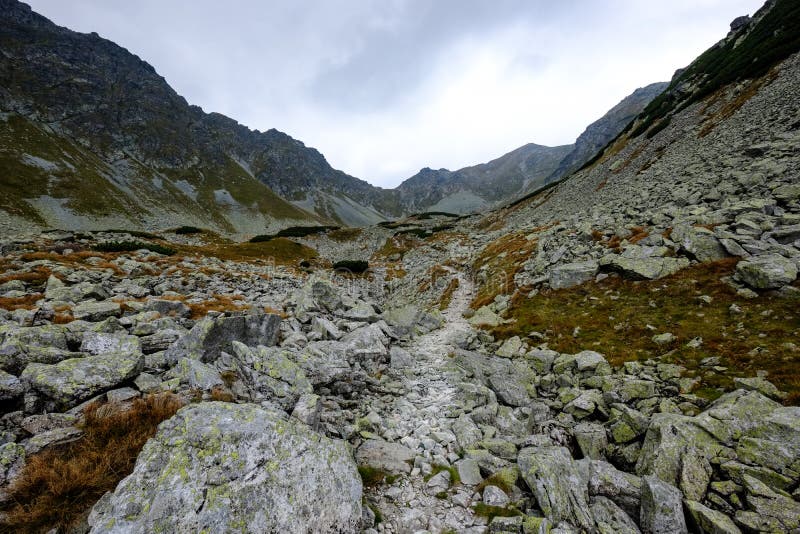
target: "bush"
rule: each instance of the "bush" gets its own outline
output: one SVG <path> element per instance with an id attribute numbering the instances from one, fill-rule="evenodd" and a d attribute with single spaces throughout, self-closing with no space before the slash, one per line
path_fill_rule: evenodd
<path id="1" fill-rule="evenodd" d="M 269 241 L 275 238 L 277 236 L 273 235 L 257 235 L 255 236 L 248 241 L 251 243 L 256 243 Z"/>
<path id="2" fill-rule="evenodd" d="M 129 408 L 116 404 L 90 404 L 84 411 L 83 436 L 78 441 L 59 447 L 54 447 L 29 457 L 19 476 L 7 490 L 8 494 L 3 507 L 5 514 L 0 525 L 2 532 L 45 532 L 55 528 L 64 532 L 77 523 L 81 517 L 106 491 L 113 491 L 119 481 L 132 472 L 137 456 L 148 439 L 154 435 L 159 423 L 171 417 L 182 405 L 181 400 L 170 392 L 134 400 Z"/>
<path id="3" fill-rule="evenodd" d="M 160 254 L 169 256 L 175 254 L 176 250 L 159 244 L 136 241 L 116 241 L 114 242 L 105 242 L 96 244 L 93 248 L 94 250 L 102 252 L 123 252 L 134 251 L 144 249 Z"/>
<path id="4" fill-rule="evenodd" d="M 369 267 L 368 262 L 363 260 L 342 260 L 344 261 L 339 261 L 333 264 L 333 269 L 337 271 L 343 271 L 357 274 L 365 272 Z"/>
<path id="5" fill-rule="evenodd" d="M 204 230 L 196 227 L 190 226 L 182 226 L 174 230 L 174 234 L 184 235 L 204 233 Z"/>
<path id="6" fill-rule="evenodd" d="M 123 234 L 127 234 L 136 237 L 144 239 L 157 239 L 158 236 L 150 232 L 131 230 L 115 229 L 103 230 L 104 233 Z"/>

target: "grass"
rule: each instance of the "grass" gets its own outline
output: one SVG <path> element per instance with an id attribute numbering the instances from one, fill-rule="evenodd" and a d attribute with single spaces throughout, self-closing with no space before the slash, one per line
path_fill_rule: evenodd
<path id="1" fill-rule="evenodd" d="M 155 434 L 158 424 L 173 415 L 183 405 L 177 396 L 168 393 L 136 399 L 129 406 L 93 403 L 84 410 L 83 437 L 77 441 L 58 448 L 48 449 L 29 458 L 20 475 L 8 490 L 8 500 L 4 507 L 3 530 L 11 532 L 46 532 L 54 528 L 64 531 L 75 525 L 103 494 L 114 489 L 119 481 L 132 472 L 137 456 L 147 440 Z"/>
<path id="2" fill-rule="evenodd" d="M 251 243 L 237 243 L 221 241 L 198 247 L 192 246 L 178 246 L 179 252 L 189 255 L 212 256 L 223 260 L 242 261 L 263 260 L 272 261 L 277 264 L 290 265 L 297 265 L 304 260 L 311 260 L 317 256 L 317 252 L 313 249 L 285 238 L 276 238 L 265 242 Z"/>
<path id="3" fill-rule="evenodd" d="M 474 515 L 487 518 L 489 522 L 496 517 L 512 517 L 525 515 L 523 513 L 512 506 L 503 507 L 493 506 L 482 503 L 478 503 L 473 506 Z"/>
<path id="4" fill-rule="evenodd" d="M 344 242 L 353 241 L 357 239 L 362 235 L 363 231 L 361 228 L 344 228 L 330 231 L 326 234 L 329 239 L 339 242 Z"/>
<path id="5" fill-rule="evenodd" d="M 445 289 L 440 299 L 439 307 L 440 311 L 444 311 L 448 309 L 452 301 L 452 298 L 455 292 L 459 288 L 460 283 L 458 278 L 452 278 Z"/>
<path id="6" fill-rule="evenodd" d="M 31 310 L 36 308 L 36 302 L 44 296 L 41 294 L 30 294 L 19 297 L 0 297 L 0 309 L 4 309 L 9 311 L 20 310 L 18 309 Z"/>
<path id="7" fill-rule="evenodd" d="M 134 251 L 144 249 L 160 254 L 170 256 L 176 253 L 175 249 L 165 246 L 159 244 L 139 241 L 115 241 L 111 242 L 105 242 L 99 243 L 94 246 L 94 249 L 101 252 L 121 252 Z"/>
<path id="8" fill-rule="evenodd" d="M 431 473 L 422 478 L 426 483 L 436 475 L 447 470 L 450 474 L 450 487 L 452 487 L 461 484 L 460 476 L 457 469 L 453 466 L 449 466 L 441 465 L 437 464 L 432 467 Z"/>
<path id="9" fill-rule="evenodd" d="M 283 229 L 274 234 L 270 234 L 258 235 L 249 240 L 254 243 L 268 241 L 280 237 L 296 237 L 300 238 L 331 231 L 339 230 L 339 226 L 296 226 Z"/>
<path id="10" fill-rule="evenodd" d="M 473 264 L 473 269 L 477 272 L 483 267 L 487 278 L 478 285 L 471 307 L 477 309 L 492 302 L 497 294 L 512 294 L 516 289 L 514 277 L 523 267 L 525 262 L 535 250 L 538 242 L 536 238 L 528 239 L 525 233 L 509 233 L 488 244 L 480 253 Z"/>
<path id="11" fill-rule="evenodd" d="M 787 403 L 800 404 L 800 315 L 800 298 L 793 296 L 778 297 L 765 294 L 751 300 L 742 298 L 719 278 L 732 275 L 737 259 L 728 259 L 693 266 L 661 280 L 635 282 L 612 276 L 598 283 L 591 282 L 574 288 L 544 291 L 529 297 L 519 292 L 513 297 L 508 316 L 512 322 L 492 330 L 500 340 L 516 335 L 525 336 L 532 331 L 546 332 L 549 347 L 564 354 L 590 349 L 603 353 L 612 365 L 660 357 L 662 361 L 684 365 L 688 370 L 686 375 L 700 378 L 703 391 L 730 390 L 735 376 L 754 376 L 757 370 L 767 370 L 769 380 L 791 395 Z M 672 346 L 660 347 L 651 340 L 654 334 L 672 332 L 678 339 Z M 728 370 L 719 372 L 703 368 L 700 364 L 702 359 L 716 356 Z M 695 338 L 703 338 L 703 344 L 697 348 L 687 348 L 686 343 Z M 732 313 L 729 309 L 733 303 L 741 309 L 741 313 Z M 701 296 L 712 297 L 710 304 L 701 300 Z M 579 336 L 572 335 L 580 327 Z"/>
<path id="12" fill-rule="evenodd" d="M 391 485 L 399 478 L 399 475 L 393 475 L 381 469 L 368 466 L 358 466 L 358 471 L 363 483 L 364 487 L 373 488 L 385 483 Z"/>

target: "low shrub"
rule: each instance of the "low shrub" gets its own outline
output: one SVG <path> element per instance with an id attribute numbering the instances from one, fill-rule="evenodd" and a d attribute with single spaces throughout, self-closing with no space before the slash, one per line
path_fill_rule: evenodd
<path id="1" fill-rule="evenodd" d="M 185 235 L 204 233 L 203 229 L 191 226 L 185 226 L 181 226 L 174 230 L 174 234 Z"/>
<path id="2" fill-rule="evenodd" d="M 134 251 L 144 249 L 160 254 L 169 256 L 175 254 L 176 250 L 159 244 L 137 241 L 115 241 L 113 242 L 105 242 L 96 244 L 93 248 L 94 250 L 102 252 L 123 252 Z"/>
<path id="3" fill-rule="evenodd" d="M 369 267 L 368 262 L 363 260 L 343 260 L 337 262 L 333 264 L 333 269 L 337 271 L 341 271 L 353 273 L 357 274 L 365 272 Z"/>
<path id="4" fill-rule="evenodd" d="M 118 404 L 91 404 L 84 410 L 83 437 L 67 445 L 51 448 L 29 457 L 19 476 L 7 490 L 7 497 L 2 509 L 4 514 L 0 528 L 2 532 L 46 532 L 56 528 L 60 531 L 69 531 L 106 491 L 113 491 L 119 481 L 132 472 L 137 456 L 148 439 L 155 434 L 158 424 L 172 416 L 183 404 L 177 396 L 166 393 L 135 399 L 128 407 Z"/>

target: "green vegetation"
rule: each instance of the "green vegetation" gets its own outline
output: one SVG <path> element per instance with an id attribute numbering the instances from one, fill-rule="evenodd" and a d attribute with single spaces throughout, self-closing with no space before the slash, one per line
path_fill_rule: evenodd
<path id="1" fill-rule="evenodd" d="M 337 262 L 333 264 L 332 268 L 337 271 L 342 271 L 351 273 L 358 274 L 365 272 L 369 267 L 368 262 L 363 260 L 343 260 Z"/>
<path id="2" fill-rule="evenodd" d="M 160 254 L 169 256 L 176 253 L 175 249 L 158 244 L 139 241 L 115 241 L 111 242 L 104 242 L 96 244 L 92 249 L 102 252 L 123 252 L 134 251 L 144 249 Z"/>
<path id="3" fill-rule="evenodd" d="M 384 483 L 391 485 L 399 478 L 399 475 L 393 475 L 381 469 L 368 466 L 358 466 L 358 471 L 363 483 L 364 487 L 375 487 Z"/>
<path id="4" fill-rule="evenodd" d="M 457 469 L 453 466 L 447 466 L 438 464 L 433 466 L 431 473 L 422 478 L 426 482 L 427 482 L 436 475 L 444 471 L 448 471 L 450 474 L 450 487 L 456 486 L 461 483 L 460 476 Z"/>
<path id="5" fill-rule="evenodd" d="M 135 237 L 146 239 L 159 239 L 159 236 L 155 235 L 155 234 L 143 231 L 132 230 L 112 229 L 97 232 L 100 233 L 125 234 Z"/>
<path id="6" fill-rule="evenodd" d="M 513 506 L 502 507 L 493 506 L 482 503 L 478 503 L 473 506 L 474 515 L 487 518 L 490 522 L 494 517 L 510 517 L 525 515 Z"/>
<path id="7" fill-rule="evenodd" d="M 563 353 L 575 353 L 582 350 L 593 349 L 603 353 L 612 365 L 653 358 L 687 367 L 687 375 L 701 379 L 698 393 L 717 394 L 732 387 L 734 376 L 755 376 L 757 370 L 767 370 L 769 380 L 790 394 L 789 403 L 800 405 L 800 297 L 765 294 L 751 300 L 740 297 L 734 290 L 720 279 L 733 273 L 737 260 L 730 259 L 693 266 L 662 280 L 636 282 L 613 276 L 599 282 L 561 290 L 546 290 L 530 297 L 520 292 L 513 297 L 508 317 L 512 322 L 492 330 L 500 340 L 515 335 L 526 336 L 532 331 L 545 332 L 549 347 Z M 665 348 L 653 342 L 652 336 L 670 331 L 678 340 Z M 705 358 L 719 357 L 718 367 L 700 364 Z M 703 341 L 697 348 L 686 344 L 699 337 Z"/>
<path id="8" fill-rule="evenodd" d="M 433 218 L 435 216 L 439 216 L 453 218 L 461 218 L 458 214 L 436 211 L 431 211 L 429 212 L 425 212 L 417 214 L 411 216 L 421 220 Z"/>
<path id="9" fill-rule="evenodd" d="M 644 121 L 631 133 L 631 137 L 637 137 L 648 130 L 659 120 L 675 111 L 679 111 L 695 102 L 699 101 L 728 84 L 742 80 L 760 77 L 767 73 L 774 65 L 800 50 L 800 4 L 795 0 L 777 0 L 775 5 L 754 28 L 750 29 L 746 37 L 741 40 L 733 40 L 722 46 L 715 46 L 706 51 L 677 78 L 672 82 L 667 90 L 649 104 L 642 114 Z M 690 96 L 678 95 L 674 89 L 688 81 L 700 82 L 697 88 Z"/>
<path id="10" fill-rule="evenodd" d="M 255 243 L 268 241 L 280 237 L 303 237 L 341 229 L 337 226 L 296 226 L 283 229 L 274 234 L 268 234 L 258 235 L 250 239 L 250 242 Z"/>

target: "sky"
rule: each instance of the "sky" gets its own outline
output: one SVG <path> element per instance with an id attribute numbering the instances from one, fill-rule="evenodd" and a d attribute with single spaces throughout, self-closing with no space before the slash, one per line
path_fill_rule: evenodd
<path id="1" fill-rule="evenodd" d="M 685 66 L 726 34 L 734 17 L 755 12 L 764 0 L 557 0 L 117 0 L 26 0 L 37 11 L 60 25 L 82 32 L 97 32 L 147 61 L 190 103 L 224 114 L 255 130 L 276 128 L 321 151 L 334 167 L 383 187 L 394 187 L 423 167 L 455 169 L 488 161 L 530 142 L 552 146 L 572 143 L 584 128 L 637 88 L 658 81 L 668 81 L 676 69 Z"/>

